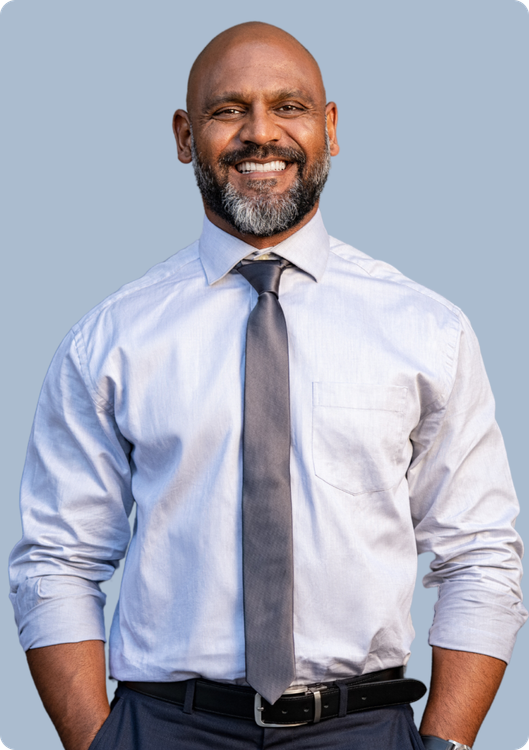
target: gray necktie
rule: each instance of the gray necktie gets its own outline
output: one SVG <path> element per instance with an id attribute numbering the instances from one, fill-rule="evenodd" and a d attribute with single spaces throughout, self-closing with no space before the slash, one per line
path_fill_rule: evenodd
<path id="1" fill-rule="evenodd" d="M 295 675 L 293 632 L 293 569 L 292 518 L 290 484 L 290 422 L 288 344 L 285 318 L 278 300 L 279 282 L 287 261 L 256 261 L 240 265 L 237 269 L 258 292 L 258 302 L 249 317 L 247 330 L 243 449 L 243 571 L 246 656 L 246 678 L 249 684 L 270 703 L 274 703 L 292 682 Z"/>

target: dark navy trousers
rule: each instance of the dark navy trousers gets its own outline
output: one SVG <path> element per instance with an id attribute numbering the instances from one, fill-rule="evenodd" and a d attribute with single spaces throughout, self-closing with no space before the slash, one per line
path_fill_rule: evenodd
<path id="1" fill-rule="evenodd" d="M 228 718 L 196 710 L 187 714 L 178 706 L 134 692 L 119 685 L 111 713 L 88 750 L 247 750 L 323 750 L 327 748 L 334 750 L 425 750 L 413 720 L 413 712 L 409 705 L 385 708 L 350 714 L 345 717 L 326 720 L 316 724 L 289 728 L 262 728 L 249 720 Z"/>

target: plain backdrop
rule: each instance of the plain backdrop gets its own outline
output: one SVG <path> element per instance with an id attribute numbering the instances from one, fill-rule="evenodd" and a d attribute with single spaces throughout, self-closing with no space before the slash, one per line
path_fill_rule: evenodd
<path id="1" fill-rule="evenodd" d="M 0 12 L 0 211 L 2 338 L 1 394 L 2 560 L 20 536 L 17 496 L 25 449 L 40 386 L 54 351 L 72 324 L 104 297 L 197 238 L 201 229 L 202 208 L 191 169 L 178 163 L 171 131 L 172 112 L 184 104 L 187 74 L 194 57 L 211 38 L 226 27 L 247 20 L 264 20 L 284 27 L 311 50 L 321 65 L 329 99 L 338 102 L 341 154 L 335 159 L 321 205 L 328 232 L 389 263 L 464 308 L 477 332 L 497 402 L 497 416 L 505 438 L 522 509 L 517 528 L 529 538 L 527 503 L 527 327 L 529 227 L 529 12 L 516 0 L 354 0 L 332 2 L 273 0 L 259 3 L 248 0 L 181 2 L 170 0 L 11 0 Z M 60 750 L 59 740 L 39 701 L 18 643 L 5 576 L 0 601 L 0 737 L 11 750 Z M 476 742 L 476 750 L 515 750 L 525 744 L 529 735 L 527 672 L 529 630 L 522 630 L 501 690 Z M 427 636 L 436 590 L 425 591 L 420 583 L 430 560 L 420 560 L 413 616 L 417 634 L 407 674 L 428 682 L 430 658 Z M 108 623 L 119 589 L 119 572 L 106 588 Z M 424 701 L 415 708 L 419 720 Z"/>

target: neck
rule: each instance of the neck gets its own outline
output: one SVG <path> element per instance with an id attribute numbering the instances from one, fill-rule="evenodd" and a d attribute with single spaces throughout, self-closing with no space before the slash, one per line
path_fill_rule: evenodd
<path id="1" fill-rule="evenodd" d="M 260 237 L 250 234 L 244 234 L 237 231 L 233 226 L 213 212 L 206 206 L 204 206 L 207 218 L 216 226 L 225 232 L 241 240 L 247 244 L 259 250 L 275 246 L 287 239 L 298 231 L 308 223 L 315 215 L 318 209 L 319 200 L 313 208 L 297 225 L 290 229 L 276 234 L 270 237 Z"/>

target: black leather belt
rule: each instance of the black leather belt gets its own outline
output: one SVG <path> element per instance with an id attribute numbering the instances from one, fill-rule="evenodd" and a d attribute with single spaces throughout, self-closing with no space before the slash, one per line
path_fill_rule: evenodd
<path id="1" fill-rule="evenodd" d="M 425 684 L 417 680 L 404 678 L 404 667 L 397 667 L 367 674 L 341 681 L 315 685 L 290 687 L 272 706 L 250 687 L 224 684 L 199 678 L 195 681 L 169 682 L 123 682 L 119 684 L 135 691 L 180 706 L 184 706 L 189 683 L 195 682 L 192 708 L 229 717 L 255 720 L 258 725 L 266 727 L 274 726 L 281 727 L 301 725 L 344 715 L 348 713 L 411 703 L 421 698 L 426 692 Z"/>

